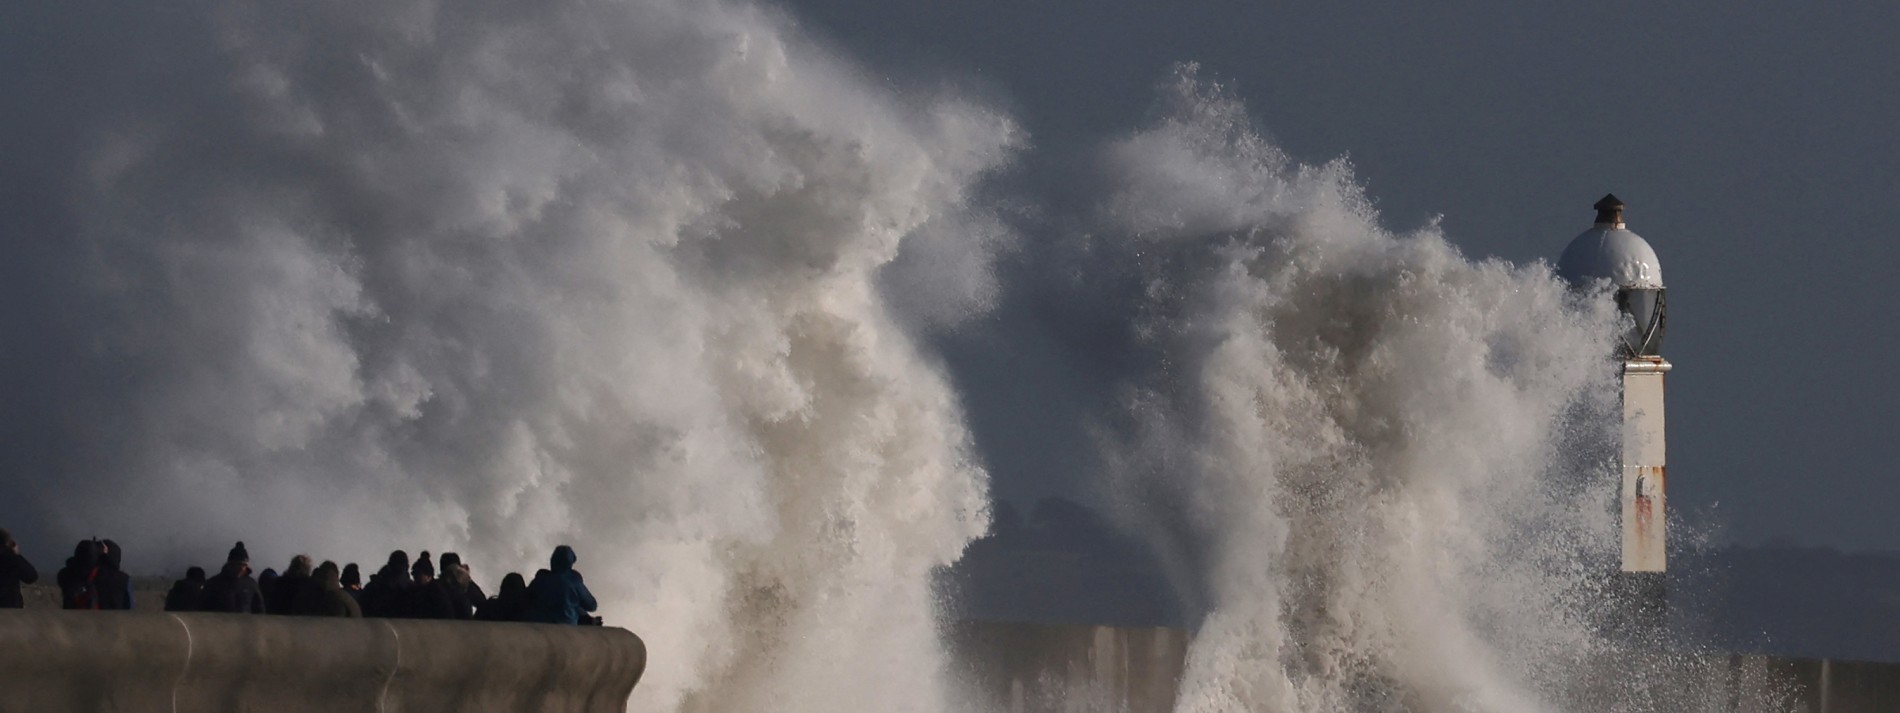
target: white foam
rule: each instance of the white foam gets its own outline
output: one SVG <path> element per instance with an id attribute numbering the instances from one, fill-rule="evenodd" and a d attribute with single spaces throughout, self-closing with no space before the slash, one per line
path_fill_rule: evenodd
<path id="1" fill-rule="evenodd" d="M 1021 138 L 1008 119 L 951 97 L 896 98 L 797 36 L 783 17 L 744 3 L 663 0 L 437 3 L 416 0 L 264 10 L 244 2 L 204 2 L 110 18 L 144 38 L 132 55 L 167 78 L 149 93 L 63 76 L 88 104 L 43 176 L 68 202 L 72 272 L 49 280 L 94 332 L 74 369 L 115 382 L 92 428 L 99 479 L 83 515 L 126 542 L 148 543 L 140 565 L 201 563 L 243 538 L 264 564 L 299 550 L 375 564 L 391 546 L 461 552 L 483 582 L 542 565 L 553 544 L 571 542 L 610 622 L 637 630 L 656 654 L 633 702 L 637 710 L 930 711 L 947 706 L 928 575 L 987 527 L 987 477 L 973 459 L 955 395 L 895 321 L 879 294 L 879 274 L 910 236 L 933 235 L 930 270 L 880 278 L 931 295 L 931 320 L 952 321 L 994 298 L 988 255 L 1006 239 L 995 220 L 965 205 L 970 184 L 1004 163 Z M 48 499 L 74 501 L 70 484 L 33 483 Z"/>

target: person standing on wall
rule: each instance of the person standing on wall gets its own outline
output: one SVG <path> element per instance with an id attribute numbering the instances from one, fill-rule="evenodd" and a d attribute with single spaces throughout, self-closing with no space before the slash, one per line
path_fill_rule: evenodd
<path id="1" fill-rule="evenodd" d="M 397 550 L 390 553 L 387 563 L 376 573 L 364 588 L 358 600 L 366 617 L 399 617 L 403 615 L 409 590 L 415 588 L 410 572 L 411 566 L 409 557 L 405 551 Z"/>
<path id="2" fill-rule="evenodd" d="M 164 610 L 168 612 L 191 612 L 200 610 L 206 581 L 206 573 L 202 567 L 193 566 L 188 568 L 185 578 L 176 581 L 166 597 Z"/>
<path id="3" fill-rule="evenodd" d="M 8 530 L 0 527 L 0 608 L 23 608 L 24 602 L 20 585 L 36 583 L 39 577 L 37 570 L 20 552 L 20 546 Z"/>
<path id="4" fill-rule="evenodd" d="M 528 620 L 534 622 L 565 624 L 580 624 L 588 612 L 596 611 L 597 602 L 586 586 L 580 573 L 573 568 L 578 558 L 573 549 L 565 544 L 556 548 L 551 557 L 551 569 L 539 572 L 529 587 L 530 606 Z"/>
<path id="5" fill-rule="evenodd" d="M 485 621 L 519 622 L 526 621 L 531 601 L 526 581 L 521 573 L 510 572 L 503 578 L 498 595 L 482 603 L 479 608 L 478 618 Z"/>
<path id="6" fill-rule="evenodd" d="M 304 590 L 313 586 L 313 575 L 314 563 L 310 556 L 303 554 L 297 554 L 269 591 L 264 593 L 266 610 L 273 614 L 289 615 L 293 613 L 293 604 L 297 598 L 304 595 Z"/>
<path id="7" fill-rule="evenodd" d="M 122 570 L 123 554 L 122 549 L 118 543 L 111 539 L 106 539 L 100 542 L 101 548 L 97 581 L 99 592 L 99 609 L 112 610 L 130 610 L 134 608 L 134 592 L 130 577 Z"/>
<path id="8" fill-rule="evenodd" d="M 356 600 L 346 592 L 342 585 L 338 567 L 333 561 L 325 561 L 314 570 L 309 584 L 301 589 L 287 612 L 295 615 L 308 616 L 348 618 L 361 618 L 363 614 Z"/>
<path id="9" fill-rule="evenodd" d="M 256 581 L 250 576 L 249 555 L 244 543 L 240 541 L 232 548 L 220 573 L 207 581 L 202 591 L 200 606 L 200 611 L 234 613 L 264 613 L 264 602 Z"/>
<path id="10" fill-rule="evenodd" d="M 473 606 L 486 600 L 487 596 L 480 586 L 474 582 L 471 567 L 461 559 L 457 553 L 445 552 L 437 559 L 443 572 L 442 579 L 449 580 L 459 588 L 459 597 Z M 462 569 L 461 575 L 450 576 L 452 566 Z"/>
<path id="11" fill-rule="evenodd" d="M 362 580 L 359 566 L 355 563 L 349 563 L 343 568 L 340 578 L 340 586 L 354 601 L 361 605 L 363 592 Z"/>
<path id="12" fill-rule="evenodd" d="M 73 556 L 68 559 L 65 566 L 56 573 L 56 581 L 61 592 L 62 608 L 70 610 L 89 610 L 103 608 L 97 582 L 103 550 L 101 543 L 93 539 L 85 539 L 76 544 Z"/>

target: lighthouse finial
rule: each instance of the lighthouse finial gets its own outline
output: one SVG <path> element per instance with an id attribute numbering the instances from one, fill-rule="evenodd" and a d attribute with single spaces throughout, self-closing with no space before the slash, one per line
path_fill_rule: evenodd
<path id="1" fill-rule="evenodd" d="M 1593 206 L 1598 212 L 1595 221 L 1596 225 L 1600 227 L 1624 228 L 1625 224 L 1622 214 L 1625 204 L 1613 194 L 1607 194 Z"/>

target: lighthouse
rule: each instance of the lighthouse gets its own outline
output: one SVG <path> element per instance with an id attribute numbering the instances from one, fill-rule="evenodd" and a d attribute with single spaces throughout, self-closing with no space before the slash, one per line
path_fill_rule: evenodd
<path id="1" fill-rule="evenodd" d="M 1572 240 L 1557 263 L 1558 274 L 1579 289 L 1593 290 L 1607 282 L 1627 325 L 1615 349 L 1621 388 L 1622 443 L 1620 456 L 1621 578 L 1629 604 L 1640 610 L 1641 618 L 1660 624 L 1666 596 L 1666 471 L 1664 379 L 1673 366 L 1660 355 L 1666 322 L 1666 298 L 1659 260 L 1648 242 L 1628 228 L 1623 216 L 1625 203 L 1608 194 L 1594 205 L 1597 212 L 1593 226 Z"/>

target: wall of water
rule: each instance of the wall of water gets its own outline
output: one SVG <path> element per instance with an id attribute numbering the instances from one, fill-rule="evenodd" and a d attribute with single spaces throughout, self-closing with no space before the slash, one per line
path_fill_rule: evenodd
<path id="1" fill-rule="evenodd" d="M 0 140 L 0 210 L 18 229 L 0 266 L 0 357 L 3 521 L 31 544 L 109 535 L 128 545 L 127 561 L 175 571 L 245 540 L 253 551 L 378 563 L 390 547 L 460 551 L 486 581 L 538 567 L 552 545 L 571 542 L 610 622 L 636 629 L 657 654 L 633 705 L 651 711 L 961 711 L 988 705 L 947 654 L 932 576 L 990 526 L 989 479 L 962 404 L 981 379 L 952 380 L 935 346 L 1001 311 L 1074 310 L 1105 334 L 1047 336 L 1101 360 L 1072 364 L 1102 408 L 1083 414 L 1091 497 L 1113 505 L 1121 527 L 1154 548 L 1197 627 L 1173 703 L 1177 711 L 1381 711 L 1696 710 L 1728 699 L 1688 677 L 1677 689 L 1625 683 L 1683 672 L 1605 636 L 1610 491 L 1588 486 L 1602 473 L 1615 317 L 1607 302 L 1570 296 L 1546 268 L 1465 257 L 1435 226 L 1391 232 L 1345 161 L 1300 165 L 1263 138 L 1239 100 L 1184 66 L 1163 85 L 1153 120 L 1099 149 L 1074 182 L 1081 205 L 1029 206 L 997 178 L 1034 148 L 1003 112 L 949 90 L 900 92 L 809 40 L 777 9 L 723 0 L 336 3 L 277 10 L 224 0 L 156 5 L 9 7 L 5 95 L 46 97 Z"/>
<path id="2" fill-rule="evenodd" d="M 205 0 L 155 6 L 9 8 L 6 95 L 47 97 L 0 144 L 8 158 L 0 210 L 18 230 L 0 267 L 6 406 L 3 455 L 6 525 L 33 548 L 95 534 L 121 541 L 138 572 L 206 565 L 240 539 L 274 565 L 296 552 L 373 564 L 394 548 L 460 551 L 486 583 L 543 566 L 553 545 L 571 541 L 610 621 L 633 627 L 659 652 L 637 702 L 641 710 L 927 710 L 947 706 L 927 575 L 984 530 L 987 488 L 949 386 L 884 304 L 878 280 L 898 280 L 948 321 L 985 303 L 984 258 L 1000 228 L 967 200 L 972 183 L 1004 162 L 1020 139 L 1005 116 L 953 97 L 896 97 L 805 40 L 775 10 L 730 1 L 342 3 L 275 11 L 240 2 Z M 934 261 L 911 282 L 886 270 L 904 244 L 943 235 Z"/>

